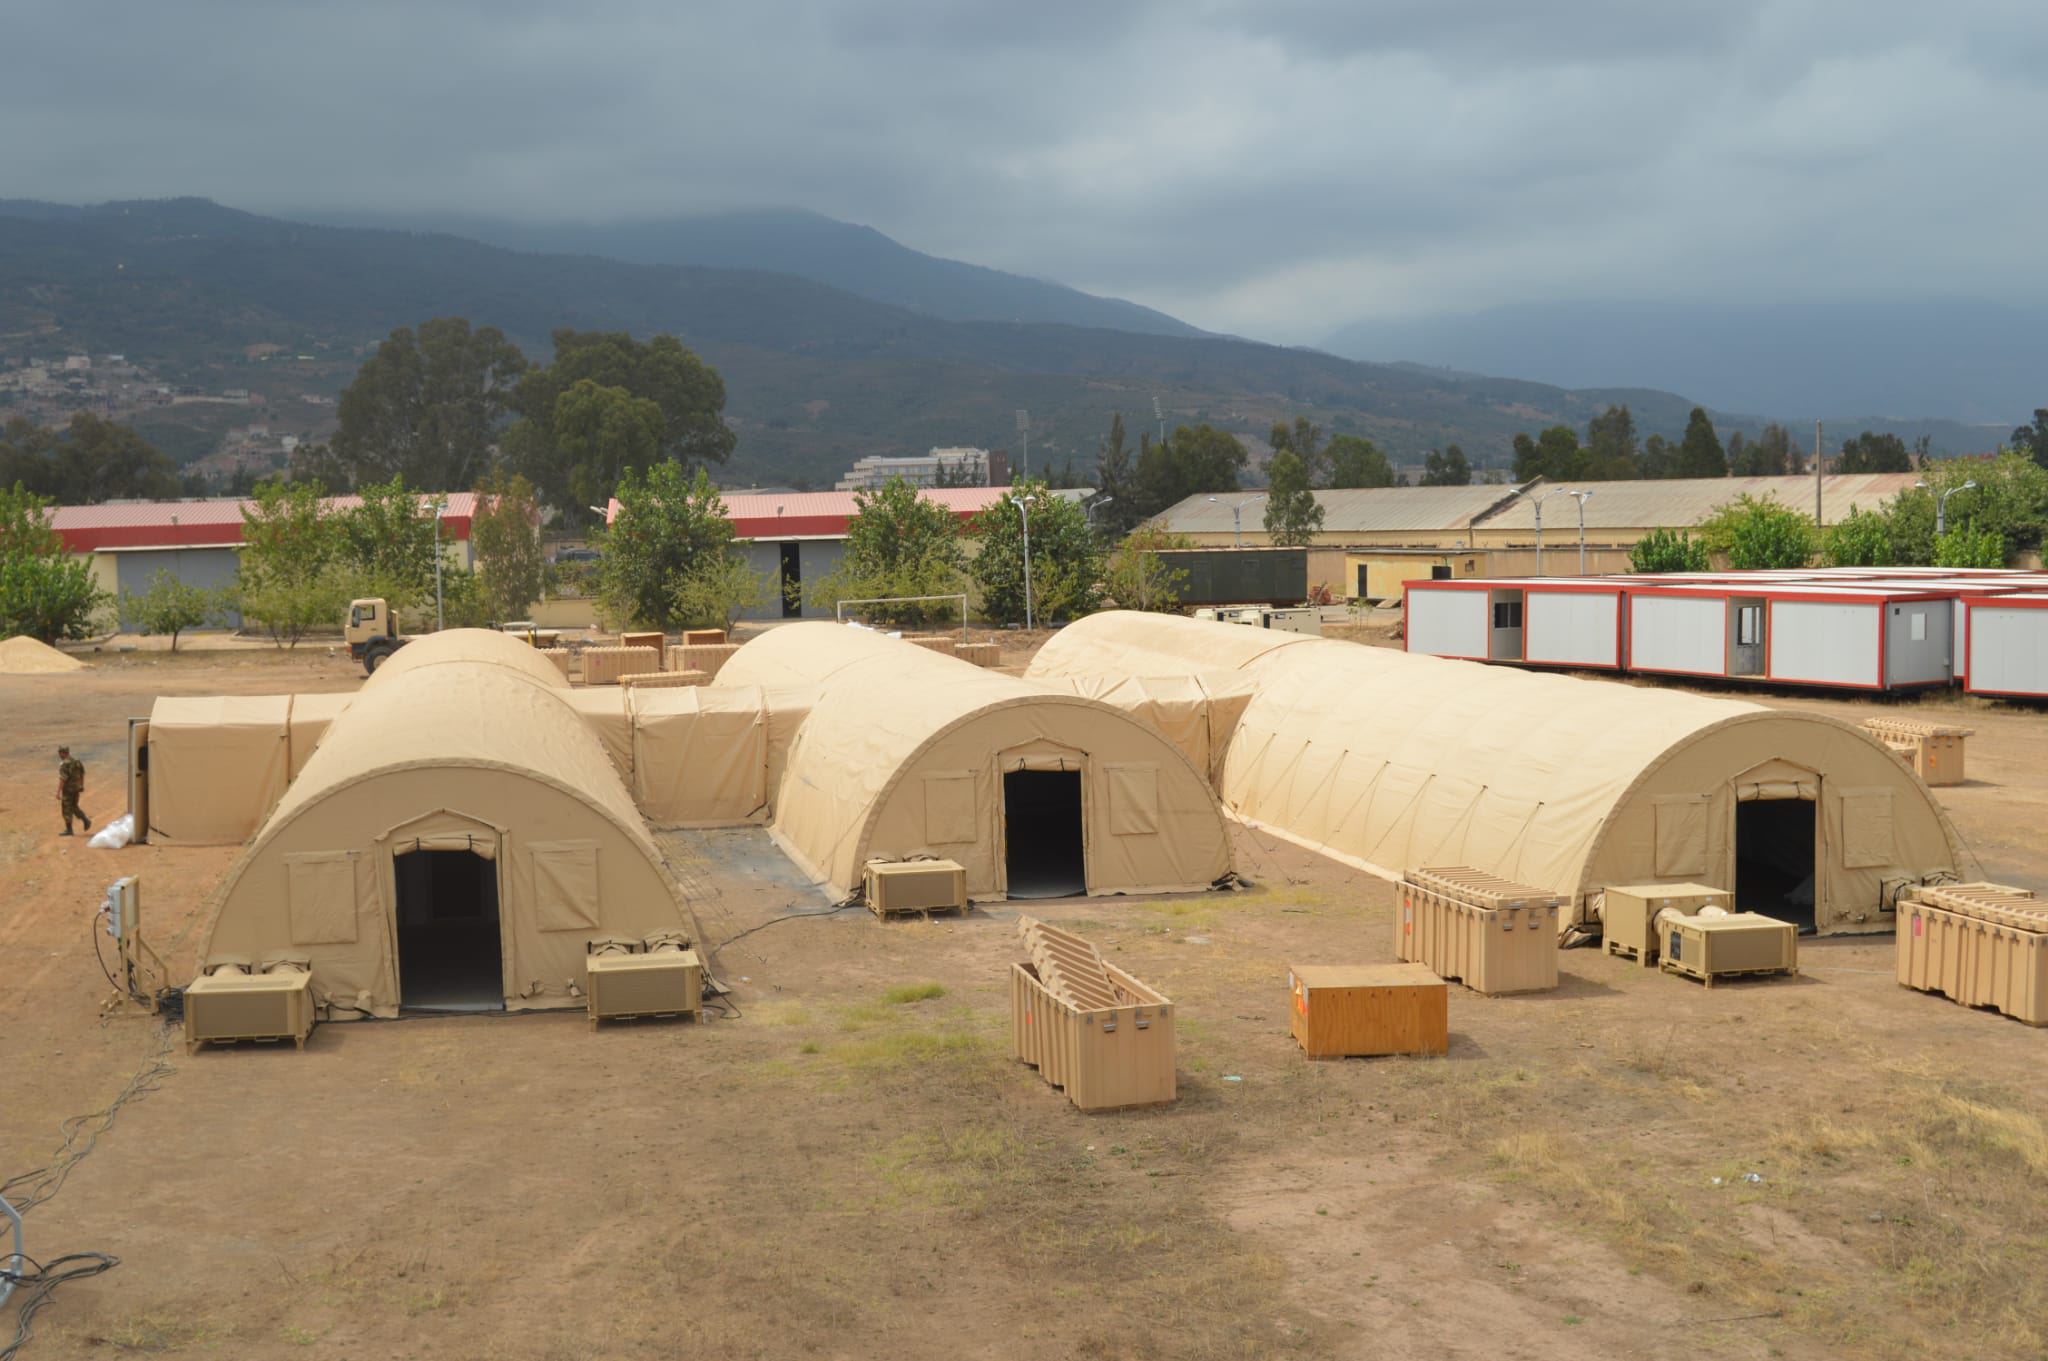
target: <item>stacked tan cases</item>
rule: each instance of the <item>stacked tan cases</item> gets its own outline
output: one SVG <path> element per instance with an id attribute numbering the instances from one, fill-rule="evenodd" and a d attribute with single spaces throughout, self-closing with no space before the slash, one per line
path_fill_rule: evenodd
<path id="1" fill-rule="evenodd" d="M 684 670 L 680 671 L 659 671 L 621 675 L 618 679 L 618 684 L 626 688 L 677 688 L 701 686 L 708 682 L 709 677 L 702 671 Z"/>
<path id="2" fill-rule="evenodd" d="M 718 628 L 688 629 L 682 631 L 679 641 L 682 646 L 723 645 L 729 641 L 725 630 Z"/>
<path id="3" fill-rule="evenodd" d="M 1395 952 L 1397 959 L 1422 963 L 1445 979 L 1459 981 L 1477 993 L 1498 995 L 1548 990 L 1557 987 L 1559 912 L 1567 903 L 1564 895 L 1543 891 L 1464 867 L 1414 869 L 1400 887 L 1400 907 L 1396 924 Z"/>
<path id="4" fill-rule="evenodd" d="M 2030 1025 L 2048 1025 L 2048 907 L 2029 891 L 2002 885 L 1980 883 L 1914 888 L 1897 907 L 1897 979 L 1902 985 L 1948 996 L 1964 1006 L 1993 1008 Z"/>
<path id="5" fill-rule="evenodd" d="M 666 638 L 663 633 L 656 631 L 646 632 L 626 632 L 621 634 L 619 645 L 625 647 L 641 647 L 653 649 L 657 656 L 656 667 L 660 666 L 660 656 L 666 645 Z"/>
<path id="6" fill-rule="evenodd" d="M 1863 726 L 1903 757 L 1927 785 L 1934 786 L 1960 785 L 1965 782 L 1965 741 L 1974 731 L 1960 727 L 1906 719 L 1874 718 L 1865 720 Z"/>
<path id="7" fill-rule="evenodd" d="M 1000 646 L 993 643 L 959 643 L 954 646 L 954 654 L 957 658 L 982 667 L 992 667 L 1000 665 Z"/>
<path id="8" fill-rule="evenodd" d="M 1679 915 L 1693 915 L 1708 907 L 1730 911 L 1731 896 L 1728 891 L 1694 883 L 1611 886 L 1604 891 L 1602 913 L 1603 936 L 1607 952 L 1635 959 L 1646 968 L 1655 965 L 1658 956 L 1657 915 L 1667 910 Z"/>
<path id="9" fill-rule="evenodd" d="M 584 648 L 581 653 L 584 685 L 616 685 L 622 675 L 653 672 L 660 668 L 659 653 L 652 647 L 610 647 Z"/>
<path id="10" fill-rule="evenodd" d="M 1167 1103 L 1176 1098 L 1174 1022 L 1170 1000 L 1105 961 L 1087 941 L 1029 917 L 1021 917 L 1018 926 L 1031 961 L 1012 965 L 1012 1038 L 1015 1057 L 1037 1068 L 1048 1083 L 1063 1090 L 1077 1108 L 1090 1111 Z"/>
<path id="11" fill-rule="evenodd" d="M 668 670 L 699 670 L 714 678 L 727 660 L 739 649 L 736 645 L 720 643 L 714 644 L 686 644 L 678 646 L 668 648 Z M 650 670 L 655 669 L 651 666 L 639 669 Z"/>
<path id="12" fill-rule="evenodd" d="M 539 650 L 539 654 L 556 666 L 565 679 L 569 677 L 573 655 L 569 649 L 556 647 Z"/>
<path id="13" fill-rule="evenodd" d="M 902 640 L 927 649 L 947 655 L 956 655 L 957 638 L 951 634 L 905 634 Z"/>
<path id="14" fill-rule="evenodd" d="M 1362 965 L 1291 965 L 1288 977 L 1290 1030 L 1308 1057 L 1317 1059 L 1401 1054 L 1438 1056 L 1448 1051 L 1448 985 L 1428 968 L 1418 963 Z"/>

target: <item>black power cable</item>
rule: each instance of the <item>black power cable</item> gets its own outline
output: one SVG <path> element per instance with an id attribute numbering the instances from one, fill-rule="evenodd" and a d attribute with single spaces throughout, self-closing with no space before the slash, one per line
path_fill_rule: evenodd
<path id="1" fill-rule="evenodd" d="M 56 1288 L 62 1284 L 103 1274 L 119 1264 L 119 1258 L 98 1251 L 63 1255 L 43 1265 L 25 1257 L 11 1259 L 31 1269 L 0 1269 L 0 1277 L 14 1281 L 20 1298 L 15 1336 L 0 1351 L 0 1361 L 12 1361 L 32 1337 L 34 1317 L 49 1304 Z"/>

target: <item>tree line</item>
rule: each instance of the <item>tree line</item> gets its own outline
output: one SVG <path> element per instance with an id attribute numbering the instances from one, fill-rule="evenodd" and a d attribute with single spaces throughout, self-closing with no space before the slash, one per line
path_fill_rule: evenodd
<path id="1" fill-rule="evenodd" d="M 1512 440 L 1512 473 L 1517 483 L 1541 477 L 1554 482 L 1801 475 L 1810 468 L 1785 426 L 1768 423 L 1753 440 L 1733 431 L 1723 443 L 1704 407 L 1692 408 L 1682 437 L 1675 443 L 1656 433 L 1640 439 L 1633 415 L 1627 404 L 1611 405 L 1589 421 L 1583 442 L 1572 426 L 1557 424 L 1536 434 L 1518 433 Z M 1910 450 L 1898 435 L 1865 431 L 1841 443 L 1834 471 L 1853 474 L 1907 472 L 1932 460 L 1929 438 L 1921 437 Z"/>

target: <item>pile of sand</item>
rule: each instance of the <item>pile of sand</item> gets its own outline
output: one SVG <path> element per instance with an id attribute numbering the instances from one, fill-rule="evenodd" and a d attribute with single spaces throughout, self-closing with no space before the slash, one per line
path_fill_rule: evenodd
<path id="1" fill-rule="evenodd" d="M 0 674 L 49 674 L 75 671 L 86 668 L 84 663 L 35 639 L 24 636 L 16 636 L 0 641 Z"/>

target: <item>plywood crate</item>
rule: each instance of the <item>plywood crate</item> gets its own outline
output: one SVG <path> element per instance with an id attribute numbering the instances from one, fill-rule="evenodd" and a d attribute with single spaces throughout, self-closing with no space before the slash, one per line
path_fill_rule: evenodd
<path id="1" fill-rule="evenodd" d="M 907 634 L 902 636 L 902 641 L 946 655 L 955 655 L 958 642 L 957 636 L 950 634 Z"/>
<path id="2" fill-rule="evenodd" d="M 957 658 L 982 667 L 993 667 L 999 665 L 1001 649 L 997 643 L 960 643 L 955 645 L 954 654 Z"/>
<path id="3" fill-rule="evenodd" d="M 739 649 L 736 645 L 721 643 L 717 644 L 684 644 L 668 648 L 668 670 L 699 670 L 714 678 L 727 660 Z"/>
<path id="4" fill-rule="evenodd" d="M 1105 1110 L 1166 1103 L 1176 1099 L 1174 1018 L 1169 999 L 1103 959 L 1093 946 L 1079 937 L 1026 917 L 1018 923 L 1032 961 L 1012 964 L 1012 1051 L 1084 1111 Z"/>
<path id="5" fill-rule="evenodd" d="M 1666 910 L 1657 914 L 1652 923 L 1658 938 L 1659 967 L 1662 971 L 1697 978 L 1711 988 L 1718 977 L 1797 973 L 1797 929 L 1793 924 L 1752 913 L 1718 913 L 1711 915 L 1686 915 Z"/>
<path id="6" fill-rule="evenodd" d="M 2032 1026 L 2048 1025 L 2048 907 L 2027 891 L 1988 883 L 1915 888 L 1897 904 L 1897 980 L 1904 986 L 1945 995 L 1964 1006 L 1992 1008 Z"/>
<path id="7" fill-rule="evenodd" d="M 1447 984 L 1426 966 L 1413 962 L 1369 965 L 1291 965 L 1288 977 L 1290 1030 L 1310 1058 L 1323 1058 L 1401 1054 L 1440 1055 L 1448 1051 Z"/>
<path id="8" fill-rule="evenodd" d="M 612 646 L 583 649 L 581 653 L 584 685 L 615 685 L 623 675 L 649 673 L 660 669 L 660 660 L 654 648 Z"/>
<path id="9" fill-rule="evenodd" d="M 1933 786 L 1959 785 L 1965 782 L 1965 741 L 1974 731 L 1963 727 L 1907 719 L 1873 718 L 1864 720 L 1865 728 L 1904 757 L 1926 784 Z"/>
<path id="10" fill-rule="evenodd" d="M 1566 897 L 1460 867 L 1415 870 L 1401 885 L 1394 954 L 1398 960 L 1421 963 L 1445 979 L 1459 981 L 1479 994 L 1494 995 L 1542 991 L 1557 987 L 1559 914 Z"/>
<path id="11" fill-rule="evenodd" d="M 661 671 L 628 674 L 620 676 L 617 683 L 625 688 L 674 688 L 702 686 L 709 680 L 707 673 L 695 670 Z"/>
<path id="12" fill-rule="evenodd" d="M 678 640 L 682 646 L 716 646 L 726 644 L 729 640 L 725 629 L 717 628 L 683 629 Z"/>
<path id="13" fill-rule="evenodd" d="M 574 654 L 567 648 L 556 647 L 540 650 L 539 654 L 556 666 L 565 679 L 569 677 Z"/>
<path id="14" fill-rule="evenodd" d="M 618 646 L 631 647 L 644 647 L 654 649 L 659 656 L 667 647 L 666 635 L 658 631 L 646 631 L 642 632 L 621 632 Z"/>
<path id="15" fill-rule="evenodd" d="M 1703 906 L 1729 910 L 1732 896 L 1727 890 L 1690 882 L 1610 886 L 1603 892 L 1602 921 L 1604 946 L 1608 953 L 1634 959 L 1647 968 L 1655 964 L 1659 946 L 1654 922 L 1659 913 L 1668 910 L 1684 915 L 1695 915 Z"/>

